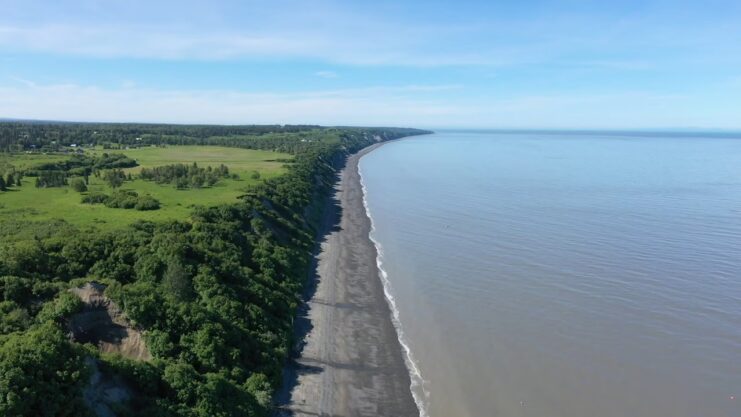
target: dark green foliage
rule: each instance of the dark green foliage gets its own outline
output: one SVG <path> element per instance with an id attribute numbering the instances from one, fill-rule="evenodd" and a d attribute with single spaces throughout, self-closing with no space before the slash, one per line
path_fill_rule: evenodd
<path id="1" fill-rule="evenodd" d="M 79 154 L 73 155 L 67 160 L 59 162 L 52 162 L 43 164 L 36 167 L 34 171 L 64 171 L 76 175 L 82 175 L 93 170 L 97 170 L 116 169 L 133 167 L 137 166 L 136 161 L 122 154 L 117 153 L 113 154 L 104 153 L 99 156 L 91 156 L 83 154 Z"/>
<path id="2" fill-rule="evenodd" d="M 123 378 L 125 383 L 139 392 L 151 395 L 158 395 L 165 387 L 162 381 L 162 370 L 152 363 L 133 360 L 114 354 L 104 354 L 101 358 L 101 371 L 105 373 L 117 375 Z"/>
<path id="3" fill-rule="evenodd" d="M 63 291 L 52 301 L 45 304 L 36 319 L 40 322 L 55 321 L 60 322 L 65 318 L 83 309 L 83 304 L 79 297 L 67 291 Z"/>
<path id="4" fill-rule="evenodd" d="M 5 180 L 5 186 L 10 187 L 17 185 L 15 184 L 17 183 L 13 173 L 8 173 Z M 1 180 L 1 176 L 0 178 Z"/>
<path id="5" fill-rule="evenodd" d="M 163 284 L 168 293 L 174 297 L 177 301 L 188 301 L 193 295 L 192 281 L 189 273 L 178 258 L 173 258 L 168 263 L 163 278 Z"/>
<path id="6" fill-rule="evenodd" d="M 103 170 L 115 170 L 120 171 L 120 168 L 125 168 L 137 166 L 137 162 L 129 158 L 122 154 L 109 154 L 105 153 L 98 157 L 81 154 L 72 155 L 69 159 L 59 162 L 50 162 L 39 165 L 30 170 L 25 171 L 26 175 L 39 177 L 48 176 L 52 173 L 62 174 L 66 177 L 73 176 L 79 176 L 88 177 L 91 173 Z"/>
<path id="7" fill-rule="evenodd" d="M 0 191 L 6 191 L 7 189 L 5 180 L 0 175 Z"/>
<path id="8" fill-rule="evenodd" d="M 70 184 L 71 188 L 75 191 L 80 193 L 85 192 L 88 190 L 87 186 L 84 180 L 80 178 L 76 178 L 72 180 L 71 179 Z"/>
<path id="9" fill-rule="evenodd" d="M 67 174 L 63 171 L 39 171 L 36 180 L 35 185 L 37 188 L 60 187 L 67 185 Z"/>
<path id="10" fill-rule="evenodd" d="M 289 165 L 288 173 L 251 188 L 238 203 L 196 208 L 189 220 L 164 223 L 138 223 L 124 229 L 105 233 L 50 224 L 48 228 L 26 226 L 31 232 L 22 233 L 15 228 L 0 226 L 0 283 L 5 301 L 0 308 L 7 318 L 0 322 L 0 330 L 22 332 L 3 337 L 32 339 L 37 332 L 58 332 L 52 325 L 59 324 L 81 307 L 78 299 L 66 290 L 66 283 L 95 279 L 108 284 L 105 294 L 117 303 L 135 325 L 144 330 L 147 344 L 155 360 L 150 365 L 103 355 L 101 369 L 121 376 L 137 395 L 126 407 L 131 415 L 207 417 L 216 416 L 268 416 L 271 396 L 281 378 L 282 367 L 288 355 L 294 315 L 300 299 L 314 241 L 312 227 L 304 215 L 308 207 L 329 195 L 336 172 L 335 167 L 347 154 L 377 141 L 419 132 L 406 130 L 275 128 L 279 133 L 263 132 L 257 137 L 234 137 L 228 132 L 240 132 L 239 128 L 176 127 L 144 126 L 143 142 L 150 141 L 214 144 L 294 151 L 296 160 Z M 80 360 L 64 338 L 57 334 L 47 340 L 54 343 L 54 357 L 34 357 L 42 372 L 63 371 L 48 378 L 44 375 L 24 382 L 28 401 L 34 403 L 38 391 L 57 389 L 47 393 L 53 411 L 56 403 L 74 407 L 80 395 L 79 378 L 68 378 L 65 366 Z M 136 207 L 142 197 L 121 189 L 110 196 L 89 193 L 82 200 L 114 207 Z M 125 144 L 139 127 L 123 125 L 117 130 L 113 128 L 105 134 L 122 133 L 116 139 Z M 209 175 L 219 169 L 184 166 L 188 173 Z M 171 176 L 188 187 L 193 186 L 193 174 Z M 84 134 L 85 128 L 78 126 L 62 135 Z M 6 368 L 0 368 L 0 390 L 15 388 L 2 384 Z M 200 136 L 205 131 L 227 135 L 222 137 Z M 65 377 L 65 388 L 53 385 Z M 60 416 L 72 413 L 65 410 L 52 412 Z M 162 170 L 162 179 L 170 176 Z"/>
<path id="11" fill-rule="evenodd" d="M 286 135 L 315 130 L 318 126 L 285 125 L 239 126 L 173 125 L 139 124 L 66 123 L 42 122 L 1 122 L 0 127 L 0 151 L 21 151 L 25 150 L 60 151 L 71 144 L 84 145 L 103 145 L 104 147 L 121 149 L 122 145 L 137 146 L 167 144 L 205 144 L 208 139 L 213 137 L 252 136 L 258 141 L 269 135 Z"/>
<path id="12" fill-rule="evenodd" d="M 32 320 L 27 310 L 12 301 L 0 301 L 0 334 L 4 334 L 26 330 L 32 322 Z"/>
<path id="13" fill-rule="evenodd" d="M 145 211 L 152 210 L 156 210 L 160 208 L 160 202 L 152 196 L 147 194 L 148 195 L 143 195 L 138 197 L 137 201 L 134 207 L 136 210 Z"/>
<path id="14" fill-rule="evenodd" d="M 150 195 L 140 195 L 134 191 L 128 190 L 116 190 L 109 196 L 103 193 L 95 192 L 83 196 L 81 202 L 85 204 L 103 204 L 110 208 L 130 209 L 134 209 L 142 211 L 151 210 L 156 210 L 160 208 L 160 202 Z"/>
<path id="15" fill-rule="evenodd" d="M 36 416 L 86 416 L 90 415 L 82 400 L 81 386 L 87 381 L 87 373 L 82 356 L 77 348 L 73 347 L 59 329 L 52 323 L 33 328 L 25 333 L 15 333 L 5 336 L 0 336 L 0 415 L 9 417 Z"/>
<path id="16" fill-rule="evenodd" d="M 111 188 L 117 188 L 121 186 L 127 180 L 127 176 L 122 170 L 118 169 L 112 169 L 114 170 L 105 171 L 103 175 L 103 179 L 108 183 Z"/>
<path id="17" fill-rule="evenodd" d="M 119 190 L 114 192 L 107 200 L 104 204 L 110 208 L 133 209 L 136 205 L 140 196 L 135 191 L 127 190 Z"/>
<path id="18" fill-rule="evenodd" d="M 82 203 L 87 204 L 104 204 L 109 200 L 109 196 L 103 193 L 97 192 L 93 192 L 83 196 Z"/>
<path id="19" fill-rule="evenodd" d="M 129 168 L 134 167 L 138 165 L 136 161 L 122 154 L 116 153 L 110 154 L 104 153 L 98 157 L 81 156 L 79 157 L 89 159 L 92 163 L 90 164 L 94 170 Z"/>
<path id="20" fill-rule="evenodd" d="M 191 165 L 181 164 L 175 164 L 151 168 L 143 168 L 140 173 L 139 177 L 146 180 L 154 181 L 160 184 L 175 184 L 178 189 L 195 188 L 200 188 L 206 185 L 211 186 L 217 183 L 220 178 L 226 178 L 230 177 L 228 168 L 222 164 L 216 168 L 209 167 L 205 168 L 198 167 L 195 162 Z"/>
<path id="21" fill-rule="evenodd" d="M 271 150 L 296 154 L 314 149 L 319 145 L 330 143 L 339 144 L 341 139 L 344 145 L 352 146 L 360 141 L 370 142 L 392 139 L 404 136 L 415 135 L 429 132 L 414 129 L 392 128 L 327 128 L 310 125 L 288 125 L 236 126 L 199 125 L 116 124 L 30 122 L 0 122 L 0 150 L 11 151 L 61 151 L 70 144 L 99 145 L 109 148 L 123 149 L 127 146 L 172 145 L 216 145 Z"/>

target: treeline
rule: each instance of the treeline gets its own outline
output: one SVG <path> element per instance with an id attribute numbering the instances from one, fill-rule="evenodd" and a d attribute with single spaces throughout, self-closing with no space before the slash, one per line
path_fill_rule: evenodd
<path id="1" fill-rule="evenodd" d="M 293 320 L 310 262 L 315 230 L 305 214 L 331 192 L 337 165 L 349 154 L 380 139 L 390 139 L 423 131 L 368 131 L 350 128 L 297 153 L 287 173 L 255 187 L 237 203 L 196 209 L 189 221 L 160 223 L 143 222 L 115 232 L 82 231 L 62 222 L 20 225 L 0 223 L 0 292 L 4 301 L 0 305 L 0 388 L 0 415 L 49 415 L 66 416 L 89 415 L 81 390 L 89 381 L 89 358 L 95 358 L 103 372 L 117 375 L 135 393 L 132 399 L 116 407 L 119 415 L 210 417 L 215 416 L 266 416 L 271 410 L 271 395 L 280 382 L 282 367 L 289 353 Z M 93 280 L 107 285 L 106 295 L 122 307 L 129 319 L 145 331 L 146 343 L 154 358 L 151 362 L 137 362 L 107 355 L 68 341 L 65 336 L 68 317 L 80 309 L 79 301 L 65 289 Z"/>
<path id="2" fill-rule="evenodd" d="M 290 133 L 306 131 L 318 128 L 318 126 L 302 125 L 248 125 L 242 126 L 135 124 L 93 123 L 24 122 L 0 122 L 0 151 L 14 151 L 34 149 L 52 150 L 72 145 L 91 145 L 118 144 L 137 145 L 143 142 L 149 144 L 182 144 L 172 142 L 182 140 L 188 141 L 220 136 L 259 136 L 272 133 Z M 161 142 L 162 138 L 167 138 L 168 142 Z"/>
<path id="3" fill-rule="evenodd" d="M 36 166 L 32 169 L 28 169 L 21 171 L 12 170 L 6 183 L 14 181 L 14 185 L 20 186 L 20 180 L 23 176 L 36 177 L 35 184 L 37 188 L 60 187 L 68 185 L 68 178 L 74 176 L 81 176 L 83 182 L 75 181 L 75 190 L 81 192 L 87 190 L 88 175 L 101 175 L 114 188 L 118 187 L 129 178 L 120 168 L 124 168 L 137 166 L 137 162 L 121 154 L 109 154 L 105 153 L 100 156 L 92 157 L 84 155 L 74 155 L 66 160 L 41 164 Z"/>
<path id="4" fill-rule="evenodd" d="M 104 153 L 99 156 L 77 155 L 73 155 L 65 160 L 40 164 L 31 169 L 25 170 L 23 175 L 30 176 L 39 176 L 46 172 L 52 171 L 63 172 L 70 176 L 85 176 L 97 171 L 112 169 L 117 169 L 134 167 L 138 165 L 136 161 L 122 154 L 114 153 L 112 154 Z"/>
<path id="5" fill-rule="evenodd" d="M 220 179 L 230 177 L 229 168 L 222 164 L 215 168 L 208 166 L 205 168 L 199 167 L 195 161 L 192 165 L 182 164 L 175 164 L 162 166 L 151 168 L 142 168 L 138 176 L 145 180 L 154 181 L 159 184 L 174 184 L 179 189 L 196 188 L 200 188 L 204 186 L 214 186 Z"/>
<path id="6" fill-rule="evenodd" d="M 44 171 L 33 172 L 36 176 L 35 185 L 37 188 L 60 187 L 66 186 L 68 184 L 67 177 L 67 173 L 64 171 L 60 171 L 42 170 Z"/>
<path id="7" fill-rule="evenodd" d="M 27 150 L 43 150 L 54 151 L 74 144 L 88 146 L 102 145 L 106 147 L 165 145 L 214 145 L 269 150 L 291 153 L 299 153 L 312 147 L 318 143 L 338 143 L 349 136 L 365 136 L 367 140 L 382 140 L 401 135 L 415 134 L 415 129 L 391 128 L 337 128 L 308 125 L 223 126 L 213 125 L 106 124 L 34 122 L 0 122 L 0 151 L 10 152 Z"/>

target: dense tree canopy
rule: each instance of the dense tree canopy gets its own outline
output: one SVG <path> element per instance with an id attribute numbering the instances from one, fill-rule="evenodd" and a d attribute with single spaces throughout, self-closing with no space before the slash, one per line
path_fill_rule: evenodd
<path id="1" fill-rule="evenodd" d="M 0 338 L 0 416 L 88 416 L 89 412 L 83 403 L 80 393 L 82 386 L 86 383 L 87 373 L 81 349 L 74 347 L 55 325 L 48 323 L 36 327 L 25 333 L 15 333 Z"/>
<path id="2" fill-rule="evenodd" d="M 7 146 L 47 146 L 52 140 L 82 142 L 105 135 L 122 143 L 139 138 L 143 141 L 182 141 L 246 147 L 255 145 L 262 149 L 285 146 L 296 155 L 286 174 L 254 186 L 236 203 L 195 209 L 190 218 L 175 222 L 142 222 L 111 232 L 75 228 L 63 222 L 27 223 L 0 223 L 0 383 L 0 410 L 2 415 L 85 415 L 81 389 L 87 382 L 86 356 L 99 363 L 102 372 L 120 376 L 135 394 L 118 412 L 144 415 L 209 417 L 216 416 L 259 416 L 269 414 L 271 393 L 280 382 L 281 370 L 289 351 L 293 319 L 307 272 L 314 240 L 314 224 L 304 215 L 329 194 L 337 166 L 347 154 L 377 141 L 423 132 L 410 130 L 356 129 L 321 129 L 313 127 L 180 127 L 125 125 L 38 125 L 0 124 Z M 92 280 L 106 285 L 105 295 L 119 305 L 133 324 L 143 331 L 153 361 L 139 362 L 83 349 L 63 336 L 70 316 L 81 310 L 80 301 L 67 289 Z M 99 198 L 99 203 L 129 205 L 137 198 L 122 190 L 111 196 L 88 194 L 85 198 Z M 201 173 L 203 168 L 186 168 L 189 173 Z M 170 177 L 164 170 L 151 179 Z M 239 140 L 240 134 L 251 134 L 251 139 Z"/>

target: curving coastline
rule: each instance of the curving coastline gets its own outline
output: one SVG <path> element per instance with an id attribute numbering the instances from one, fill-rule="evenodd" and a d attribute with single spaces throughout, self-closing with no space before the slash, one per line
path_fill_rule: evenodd
<path id="1" fill-rule="evenodd" d="M 319 415 L 413 417 L 420 416 L 420 411 L 411 390 L 412 380 L 408 366 L 407 350 L 400 341 L 386 288 L 380 274 L 377 247 L 371 239 L 372 223 L 367 214 L 358 163 L 360 158 L 384 143 L 378 143 L 349 156 L 338 176 L 334 198 L 330 199 L 323 211 L 321 247 L 318 253 L 313 286 L 310 290 L 305 311 L 298 317 L 296 339 L 301 343 L 296 348 L 296 359 L 285 371 L 283 388 L 276 396 L 278 416 L 315 416 Z"/>
<path id="2" fill-rule="evenodd" d="M 425 387 L 426 382 L 423 377 L 412 351 L 406 339 L 399 315 L 400 313 L 396 305 L 396 301 L 393 295 L 393 291 L 386 271 L 383 267 L 383 247 L 379 241 L 374 237 L 375 227 L 373 219 L 368 203 L 367 197 L 368 193 L 359 166 L 358 171 L 363 192 L 363 202 L 366 213 L 371 225 L 371 229 L 369 233 L 369 238 L 373 243 L 376 249 L 377 255 L 376 265 L 379 272 L 379 278 L 382 282 L 385 296 L 390 308 L 392 321 L 397 333 L 398 340 L 403 350 L 405 357 L 405 361 L 410 375 L 411 381 L 410 389 L 418 409 L 420 417 L 428 417 L 426 402 L 429 398 L 429 393 Z"/>

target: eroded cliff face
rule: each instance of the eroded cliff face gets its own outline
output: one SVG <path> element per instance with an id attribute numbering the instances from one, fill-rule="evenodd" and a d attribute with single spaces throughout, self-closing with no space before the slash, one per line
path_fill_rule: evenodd
<path id="1" fill-rule="evenodd" d="M 72 316 L 69 321 L 69 329 L 74 340 L 80 343 L 90 343 L 96 345 L 103 353 L 117 353 L 127 358 L 146 361 L 151 360 L 152 356 L 146 346 L 142 332 L 132 326 L 125 316 L 122 310 L 111 300 L 104 295 L 105 286 L 98 283 L 90 282 L 81 287 L 71 289 L 70 291 L 79 297 L 85 305 L 83 311 Z"/>

